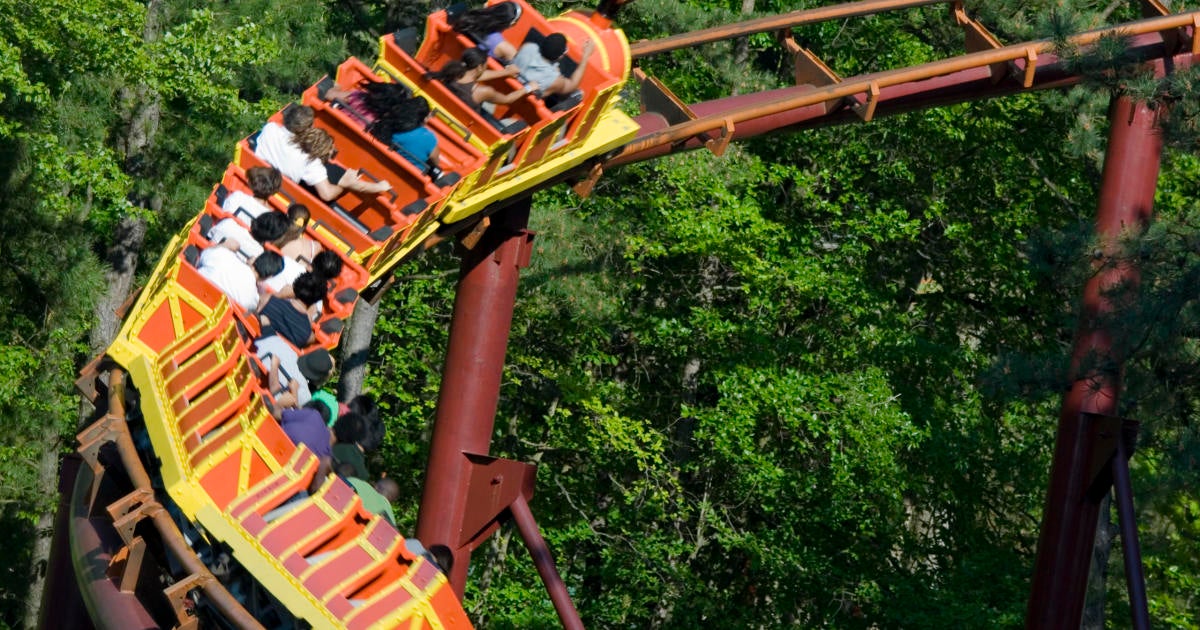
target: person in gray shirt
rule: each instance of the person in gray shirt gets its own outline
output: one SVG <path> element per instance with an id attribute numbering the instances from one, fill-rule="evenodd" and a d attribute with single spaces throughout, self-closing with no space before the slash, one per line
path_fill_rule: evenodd
<path id="1" fill-rule="evenodd" d="M 292 382 L 297 383 L 294 406 L 301 407 L 311 399 L 311 390 L 319 388 L 328 378 L 333 368 L 333 361 L 327 350 L 321 349 L 299 356 L 296 350 L 278 334 L 255 339 L 256 354 L 268 370 L 273 370 L 273 358 L 279 358 L 278 372 L 276 379 L 278 390 L 270 392 L 277 396 L 289 390 Z"/>
<path id="2" fill-rule="evenodd" d="M 521 76 L 528 82 L 535 82 L 540 86 L 543 96 L 558 95 L 566 96 L 577 90 L 581 82 L 589 59 L 595 48 L 594 42 L 590 39 L 583 45 L 581 61 L 569 78 L 562 76 L 558 63 L 559 59 L 567 52 L 567 42 L 565 36 L 559 33 L 553 33 L 544 38 L 540 43 L 527 43 L 521 46 L 513 60 L 513 64 L 520 68 Z"/>

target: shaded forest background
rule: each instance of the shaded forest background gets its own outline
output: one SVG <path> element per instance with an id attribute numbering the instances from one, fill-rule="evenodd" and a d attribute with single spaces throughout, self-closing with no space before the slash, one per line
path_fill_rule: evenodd
<path id="1" fill-rule="evenodd" d="M 717 158 L 699 151 L 608 172 L 587 201 L 558 188 L 535 197 L 536 254 L 521 280 L 492 454 L 540 464 L 534 509 L 584 620 L 591 627 L 998 628 L 1022 624 L 1077 305 L 1089 264 L 1109 91 L 1087 85 L 1068 92 L 1029 94 L 754 141 Z M 372 60 L 378 36 L 441 7 L 426 0 L 371 1 L 0 0 L 0 233 L 4 234 L 0 300 L 0 625 L 20 627 L 34 617 L 58 459 L 71 448 L 81 407 L 72 387 L 76 372 L 114 333 L 111 312 L 148 271 L 165 242 L 200 208 L 239 140 L 349 54 Z M 1165 152 L 1153 230 L 1128 246 L 1144 267 L 1142 307 L 1121 323 L 1135 341 L 1121 415 L 1143 421 L 1133 474 L 1154 626 L 1200 628 L 1199 371 L 1200 345 L 1200 159 L 1182 142 Z M 458 267 L 448 245 L 409 265 L 382 304 L 365 386 L 380 399 L 391 432 L 373 468 L 401 481 L 406 494 L 396 509 L 404 532 L 414 524 Z M 942 6 L 796 29 L 801 40 L 844 77 L 958 55 L 963 36 Z M 480 628 L 555 628 L 557 620 L 518 537 L 504 529 L 475 555 L 465 605 Z M 769 35 L 657 57 L 643 66 L 690 102 L 783 84 L 791 70 Z M 637 0 L 620 18 L 631 41 L 826 3 L 789 0 Z M 1064 25 L 1047 19 L 1053 7 L 1083 29 L 1137 18 L 1136 3 L 1038 1 L 967 3 L 1005 42 L 1047 35 Z M 1103 566 L 1108 575 L 1089 599 L 1093 627 L 1124 626 L 1128 618 L 1118 538 Z M 548 15 L 565 5 L 538 2 Z"/>

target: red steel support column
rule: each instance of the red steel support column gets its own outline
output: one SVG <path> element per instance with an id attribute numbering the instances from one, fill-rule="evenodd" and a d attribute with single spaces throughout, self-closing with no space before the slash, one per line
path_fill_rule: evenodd
<path id="1" fill-rule="evenodd" d="M 470 470 L 464 452 L 485 454 L 489 452 L 520 268 L 528 264 L 530 234 L 526 229 L 531 201 L 526 198 L 492 216 L 490 226 L 478 244 L 464 256 L 450 328 L 448 346 L 416 534 L 425 547 L 442 543 L 454 551 L 454 564 L 449 576 L 451 585 L 460 598 L 464 591 L 471 549 L 460 548 Z"/>
<path id="2" fill-rule="evenodd" d="M 584 626 L 574 606 L 567 588 L 558 572 L 549 547 L 541 535 L 537 524 L 524 497 L 519 495 L 510 508 L 514 520 L 546 588 L 564 630 L 584 630 Z"/>
<path id="3" fill-rule="evenodd" d="M 1119 237 L 1124 231 L 1142 231 L 1150 220 L 1160 163 L 1162 142 L 1155 125 L 1155 114 L 1147 105 L 1116 96 L 1110 110 L 1111 126 L 1095 229 L 1102 249 L 1095 261 L 1096 272 L 1085 287 L 1082 312 L 1071 362 L 1072 385 L 1063 402 L 1025 627 L 1044 629 L 1079 628 L 1081 618 L 1099 505 L 1087 500 L 1089 446 L 1080 415 L 1084 412 L 1117 416 L 1125 342 L 1110 329 L 1108 319 L 1125 308 L 1121 301 L 1126 292 L 1105 295 L 1119 286 L 1135 289 L 1141 276 L 1131 261 L 1119 259 Z"/>

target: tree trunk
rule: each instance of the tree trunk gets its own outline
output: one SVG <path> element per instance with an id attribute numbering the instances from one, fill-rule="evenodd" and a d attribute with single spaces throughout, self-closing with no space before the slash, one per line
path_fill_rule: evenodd
<path id="1" fill-rule="evenodd" d="M 733 59 L 735 68 L 744 68 L 749 60 L 749 37 L 743 37 L 735 40 L 734 46 Z M 741 13 L 745 16 L 752 14 L 755 9 L 755 0 L 742 0 Z M 734 85 L 733 90 L 733 94 L 738 94 L 741 90 L 741 85 Z"/>
<path id="2" fill-rule="evenodd" d="M 53 538 L 53 529 L 57 504 L 40 513 L 36 527 L 29 575 L 31 582 L 25 604 L 24 628 L 37 628 L 41 610 L 42 596 L 46 581 Z M 57 491 L 59 460 L 58 440 L 56 436 L 53 445 L 48 445 L 43 451 L 38 464 L 39 485 L 45 496 L 54 496 Z"/>
<path id="3" fill-rule="evenodd" d="M 113 242 L 106 254 L 105 291 L 95 308 L 95 324 L 90 335 L 90 346 L 93 353 L 101 352 L 110 344 L 117 333 L 121 322 L 117 312 L 128 298 L 132 287 L 138 260 L 147 229 L 146 221 L 139 217 L 123 217 L 116 227 Z"/>
<path id="4" fill-rule="evenodd" d="M 117 226 L 105 258 L 109 266 L 105 273 L 106 283 L 104 294 L 96 303 L 95 322 L 88 341 L 93 353 L 98 353 L 107 347 L 118 331 L 120 323 L 117 311 L 127 298 L 131 289 L 147 227 L 143 214 L 123 217 Z M 160 97 L 148 87 L 142 85 L 132 88 L 122 88 L 117 96 L 124 109 L 122 117 L 123 126 L 116 141 L 117 148 L 124 154 L 126 171 L 136 179 L 146 180 L 147 152 L 154 144 L 161 117 Z M 31 564 L 31 584 L 26 601 L 25 627 L 37 627 L 51 546 L 54 510 L 50 509 L 39 516 Z M 50 425 L 39 467 L 39 486 L 47 497 L 57 492 L 59 456 L 62 438 Z M 149 0 L 143 32 L 143 40 L 149 43 L 159 39 L 159 11 L 162 0 Z M 154 193 L 136 200 L 135 204 L 147 212 L 158 212 L 162 200 Z M 91 415 L 90 405 L 84 404 L 80 410 L 79 423 L 85 422 Z"/>
<path id="5" fill-rule="evenodd" d="M 379 313 L 379 307 L 364 300 L 358 300 L 350 321 L 341 338 L 341 374 L 339 380 L 339 400 L 347 401 L 362 393 L 373 330 Z"/>
<path id="6" fill-rule="evenodd" d="M 1085 605 L 1081 622 L 1081 630 L 1104 630 L 1105 625 L 1106 582 L 1108 573 L 1108 563 L 1113 541 L 1118 529 L 1111 521 L 1111 503 L 1112 495 L 1110 491 L 1102 500 L 1096 526 L 1096 532 L 1089 572 Z"/>

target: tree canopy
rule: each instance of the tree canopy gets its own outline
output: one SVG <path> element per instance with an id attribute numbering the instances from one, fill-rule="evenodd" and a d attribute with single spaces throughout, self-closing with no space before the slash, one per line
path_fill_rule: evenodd
<path id="1" fill-rule="evenodd" d="M 559 187 L 535 196 L 533 265 L 522 273 L 492 454 L 539 464 L 534 512 L 584 620 L 591 627 L 1018 627 L 1022 622 L 1079 293 L 1087 276 L 1108 93 L 1093 87 L 1062 93 L 1027 94 L 749 142 L 718 158 L 706 153 L 681 154 L 608 172 L 587 201 Z M 51 503 L 44 466 L 68 448 L 78 417 L 73 374 L 97 348 L 91 336 L 113 246 L 134 225 L 144 229 L 137 269 L 144 273 L 170 234 L 199 209 L 238 140 L 349 53 L 371 58 L 376 37 L 436 9 L 430 2 L 223 3 L 0 0 L 0 125 L 7 264 L 0 278 L 0 407 L 8 419 L 0 439 L 0 538 L 14 550 L 0 579 L 0 622 L 20 626 L 30 583 L 31 534 Z M 1165 154 L 1153 230 L 1128 246 L 1144 267 L 1143 305 L 1128 329 L 1141 332 L 1129 365 L 1124 415 L 1143 420 L 1143 434 L 1132 467 L 1155 626 L 1195 629 L 1200 582 L 1196 403 L 1200 398 L 1197 335 L 1199 161 L 1182 142 Z M 395 509 L 403 532 L 415 523 L 458 265 L 446 244 L 405 267 L 382 303 L 365 384 L 380 401 L 390 431 L 373 467 L 400 481 L 405 491 Z M 796 35 L 845 77 L 958 55 L 962 36 L 940 6 L 796 29 Z M 465 605 L 480 628 L 555 627 L 556 617 L 525 550 L 507 527 L 474 555 Z M 769 36 L 744 41 L 745 64 L 732 43 L 697 47 L 646 61 L 644 68 L 690 102 L 784 84 L 790 64 Z M 825 3 L 794 1 L 637 0 L 619 19 L 631 41 Z M 1050 2 L 975 6 L 1007 41 L 1046 32 Z M 1127 614 L 1118 554 L 1112 554 L 1107 605 L 1115 625 Z M 1074 1 L 1085 25 L 1134 17 Z M 563 7 L 536 3 L 548 15 Z M 636 92 L 622 105 L 635 112 Z"/>

